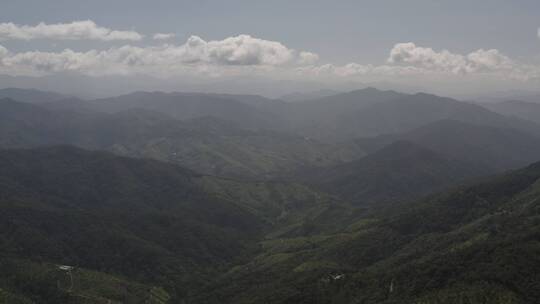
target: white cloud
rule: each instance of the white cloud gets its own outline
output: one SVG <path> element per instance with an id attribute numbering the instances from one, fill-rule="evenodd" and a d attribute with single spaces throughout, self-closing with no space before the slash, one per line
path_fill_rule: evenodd
<path id="1" fill-rule="evenodd" d="M 157 33 L 153 35 L 153 39 L 156 40 L 167 40 L 171 39 L 175 37 L 175 34 L 173 33 Z"/>
<path id="2" fill-rule="evenodd" d="M 189 53 L 195 53 L 200 54 L 202 60 L 226 65 L 279 65 L 284 64 L 293 60 L 294 54 L 293 50 L 276 41 L 271 41 L 254 38 L 248 35 L 240 35 L 235 37 L 230 37 L 223 40 L 207 42 L 196 36 L 190 37 L 184 46 Z"/>
<path id="3" fill-rule="evenodd" d="M 319 57 L 316 53 L 294 50 L 279 42 L 255 38 L 248 35 L 239 35 L 221 40 L 207 41 L 197 36 L 192 36 L 184 43 L 179 45 L 171 44 L 144 47 L 128 45 L 101 50 L 92 50 L 79 52 L 68 49 L 58 52 L 47 52 L 37 51 L 13 53 L 0 45 L 0 73 L 14 75 L 43 75 L 61 72 L 75 72 L 91 76 L 108 75 L 149 75 L 159 77 L 204 75 L 202 76 L 259 75 L 276 78 L 285 77 L 305 77 L 342 80 L 343 79 L 363 81 L 367 79 L 388 80 L 423 77 L 429 79 L 457 79 L 469 75 L 478 75 L 500 79 L 523 80 L 540 79 L 540 67 L 520 63 L 494 49 L 480 49 L 467 54 L 457 54 L 446 50 L 438 51 L 431 48 L 418 46 L 413 43 L 398 43 L 391 50 L 386 63 L 381 65 L 352 63 L 341 65 L 329 63 L 317 64 Z"/>
<path id="4" fill-rule="evenodd" d="M 516 65 L 510 58 L 500 53 L 498 50 L 494 49 L 486 50 L 481 49 L 467 55 L 467 71 L 470 72 L 482 71 L 499 70 L 512 70 Z"/>
<path id="5" fill-rule="evenodd" d="M 140 41 L 144 36 L 134 31 L 124 31 L 114 30 L 96 25 L 92 20 L 85 21 L 76 21 L 69 23 L 46 24 L 42 22 L 35 26 L 19 25 L 12 23 L 0 23 L 0 40 L 24 40 L 43 39 L 66 40 L 93 40 L 110 41 L 119 40 Z"/>
<path id="6" fill-rule="evenodd" d="M 457 73 L 463 73 L 466 66 L 466 61 L 464 57 L 465 56 L 454 54 L 446 50 L 439 52 L 437 52 L 430 48 L 419 47 L 410 41 L 409 43 L 399 43 L 394 46 L 390 52 L 390 55 L 387 61 L 391 64 L 404 65 L 409 65 L 424 68 L 431 70 L 436 70 Z"/>
<path id="7" fill-rule="evenodd" d="M 413 43 L 398 43 L 391 50 L 386 64 L 380 65 L 352 63 L 341 65 L 328 64 L 304 66 L 296 69 L 296 73 L 304 77 L 334 77 L 364 81 L 368 79 L 387 80 L 400 80 L 404 76 L 416 78 L 447 80 L 452 79 L 464 79 L 463 76 L 478 77 L 490 77 L 494 79 L 501 79 L 525 81 L 536 79 L 540 79 L 540 66 L 524 64 L 513 60 L 496 49 L 485 50 L 480 49 L 466 55 L 453 53 L 446 50 L 436 51 L 431 48 L 417 46 Z"/>
<path id="8" fill-rule="evenodd" d="M 0 45 L 0 60 L 2 60 L 2 58 L 7 56 L 9 52 L 8 51 L 6 48 Z"/>
<path id="9" fill-rule="evenodd" d="M 304 52 L 300 52 L 299 57 L 299 63 L 303 65 L 309 65 L 314 64 L 319 60 L 319 56 L 316 54 L 311 52 L 307 52 L 303 51 Z"/>
<path id="10" fill-rule="evenodd" d="M 513 60 L 496 49 L 490 49 L 488 50 L 480 49 L 465 55 L 452 53 L 446 50 L 437 52 L 430 48 L 420 47 L 410 43 L 399 43 L 394 46 L 387 61 L 390 64 L 405 67 L 405 66 L 414 67 L 421 69 L 421 73 L 447 73 L 459 75 L 468 74 L 480 74 L 497 76 L 525 80 L 532 78 L 538 78 L 539 67 L 520 63 Z"/>
<path id="11" fill-rule="evenodd" d="M 304 76 L 312 75 L 329 77 L 336 76 L 343 78 L 374 77 L 386 77 L 403 76 L 418 75 L 424 73 L 423 69 L 411 66 L 380 65 L 379 66 L 370 64 L 364 65 L 356 63 L 349 63 L 344 65 L 325 64 L 317 66 L 309 66 L 297 68 L 296 72 Z"/>
<path id="12" fill-rule="evenodd" d="M 192 36 L 183 45 L 173 45 L 165 44 L 161 46 L 141 47 L 128 45 L 120 47 L 114 47 L 103 51 L 93 50 L 82 52 L 77 52 L 69 49 L 59 52 L 43 52 L 37 51 L 29 52 L 11 53 L 4 48 L 0 48 L 0 73 L 7 73 L 21 75 L 40 75 L 66 71 L 74 71 L 89 75 L 126 74 L 148 74 L 156 76 L 166 76 L 180 74 L 193 71 L 215 74 L 227 72 L 235 72 L 242 68 L 272 69 L 309 63 L 318 58 L 317 54 L 306 52 L 298 52 L 285 46 L 279 42 L 260 39 L 245 35 L 241 35 L 220 40 L 212 41 L 206 41 L 197 36 Z"/>

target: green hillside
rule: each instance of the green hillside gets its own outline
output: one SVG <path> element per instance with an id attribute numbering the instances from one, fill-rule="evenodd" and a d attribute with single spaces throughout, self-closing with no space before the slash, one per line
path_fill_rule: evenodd
<path id="1" fill-rule="evenodd" d="M 251 261 L 231 269 L 197 297 L 196 303 L 446 303 L 496 303 L 537 303 L 540 299 L 537 273 L 540 268 L 540 205 L 538 201 L 540 194 L 540 164 L 535 165 L 473 186 L 464 187 L 414 203 L 410 203 L 375 213 L 351 225 L 340 233 L 307 237 L 282 238 L 263 242 L 264 251 Z"/>
<path id="2" fill-rule="evenodd" d="M 293 234 L 311 221 L 318 224 L 309 226 L 313 234 L 340 228 L 328 221 L 331 215 L 339 214 L 345 217 L 353 215 L 350 207 L 304 186 L 285 183 L 255 182 L 243 182 L 200 175 L 174 165 L 155 161 L 124 158 L 105 153 L 91 152 L 69 147 L 54 147 L 31 150 L 8 150 L 0 152 L 0 255 L 3 259 L 18 259 L 25 263 L 70 265 L 93 270 L 101 274 L 126 277 L 129 284 L 141 284 L 164 287 L 175 300 L 188 296 L 198 287 L 235 263 L 246 261 L 258 250 L 258 241 L 271 234 Z M 27 291 L 10 285 L 8 280 L 0 286 L 8 298 L 14 296 L 49 298 L 40 289 Z M 30 270 L 29 276 L 38 275 Z M 65 292 L 58 291 L 61 297 Z M 16 277 L 24 275 L 15 273 Z"/>
<path id="3" fill-rule="evenodd" d="M 254 179 L 282 174 L 306 166 L 322 166 L 334 164 L 360 157 L 366 154 L 355 144 L 332 145 L 326 144 L 300 136 L 263 130 L 247 130 L 229 121 L 213 117 L 205 117 L 181 121 L 160 113 L 141 109 L 133 109 L 108 114 L 82 110 L 73 105 L 69 108 L 53 109 L 49 107 L 23 103 L 4 98 L 0 103 L 0 148 L 27 148 L 61 144 L 74 145 L 85 149 L 110 151 L 119 155 L 168 161 L 196 171 L 200 173 Z"/>
<path id="4" fill-rule="evenodd" d="M 412 200 L 481 176 L 486 176 L 493 172 L 493 169 L 471 162 L 450 158 L 411 142 L 403 141 L 396 141 L 376 151 L 361 159 L 322 169 L 316 169 L 300 171 L 300 178 L 328 192 L 333 193 L 358 205 L 369 205 Z"/>

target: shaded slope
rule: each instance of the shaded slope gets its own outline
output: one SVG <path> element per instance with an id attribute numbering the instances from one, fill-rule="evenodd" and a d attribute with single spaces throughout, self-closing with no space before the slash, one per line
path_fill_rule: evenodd
<path id="1" fill-rule="evenodd" d="M 269 113 L 259 111 L 255 106 L 251 105 L 246 101 L 240 101 L 230 98 L 234 96 L 191 93 L 173 93 L 151 92 L 137 92 L 130 94 L 111 98 L 92 101 L 92 108 L 94 109 L 111 113 L 122 111 L 129 109 L 142 109 L 154 111 L 167 115 L 173 118 L 183 120 L 211 116 L 233 122 L 244 128 L 255 129 L 263 128 L 270 129 L 279 124 L 279 117 L 273 115 Z"/>
<path id="2" fill-rule="evenodd" d="M 540 266 L 540 203 L 540 163 L 472 186 L 464 187 L 411 204 L 397 206 L 356 223 L 341 233 L 317 237 L 281 239 L 265 242 L 265 251 L 249 263 L 231 269 L 197 297 L 196 303 L 219 303 L 224 301 L 234 303 L 250 303 L 262 301 L 269 303 L 443 303 L 457 304 L 504 303 L 537 303 L 540 299 L 537 270 Z"/>
<path id="3" fill-rule="evenodd" d="M 507 117 L 488 110 L 480 106 L 473 104 L 428 94 L 420 93 L 412 95 L 399 93 L 391 91 L 382 91 L 372 88 L 365 89 L 327 97 L 319 100 L 297 103 L 290 106 L 291 118 L 298 132 L 312 137 L 329 141 L 343 141 L 363 137 L 406 132 L 424 125 L 441 120 L 454 120 L 481 125 L 503 128 L 512 128 L 536 136 L 540 136 L 540 126 L 535 123 L 512 117 Z"/>
<path id="4" fill-rule="evenodd" d="M 405 133 L 383 136 L 367 139 L 358 140 L 357 143 L 364 149 L 379 149 L 395 141 L 403 140 L 413 142 L 437 152 L 448 157 L 476 164 L 499 171 L 520 167 L 540 160 L 540 140 L 536 137 L 515 129 L 486 126 L 453 120 L 442 120 L 418 128 Z"/>
<path id="5" fill-rule="evenodd" d="M 245 260 L 254 252 L 258 240 L 269 234 L 280 235 L 293 235 L 304 222 L 314 221 L 310 232 L 302 231 L 305 235 L 337 230 L 341 228 L 331 223 L 332 217 L 350 218 L 353 214 L 350 208 L 321 193 L 312 190 L 304 186 L 285 183 L 243 182 L 199 175 L 174 165 L 155 161 L 125 158 L 106 153 L 90 152 L 70 147 L 53 147 L 38 149 L 0 151 L 0 255 L 3 259 L 21 259 L 23 263 L 42 262 L 77 266 L 107 274 L 126 276 L 131 283 L 141 282 L 164 287 L 176 299 L 187 296 L 199 286 L 233 263 Z M 46 297 L 47 288 L 41 290 L 40 283 L 36 282 L 37 289 L 13 292 Z M 6 282 L 0 288 L 12 288 Z M 26 275 L 37 275 L 31 272 Z"/>
<path id="6" fill-rule="evenodd" d="M 337 166 L 319 170 L 315 173 L 307 172 L 306 178 L 329 192 L 337 194 L 358 204 L 364 204 L 378 202 L 408 200 L 422 196 L 479 176 L 486 175 L 492 172 L 486 167 L 449 158 L 411 142 L 397 141 L 359 160 L 346 163 Z"/>
<path id="7" fill-rule="evenodd" d="M 61 100 L 66 98 L 68 96 L 53 92 L 49 92 L 32 89 L 10 88 L 6 88 L 4 89 L 0 89 L 0 99 L 7 98 L 29 103 L 37 103 L 35 104 L 43 103 L 47 103 Z"/>
<path id="8" fill-rule="evenodd" d="M 32 147 L 59 144 L 68 144 L 90 149 L 97 149 L 111 151 L 121 155 L 151 158 L 176 163 L 203 173 L 240 177 L 262 177 L 280 171 L 290 171 L 301 166 L 312 165 L 321 166 L 338 162 L 362 153 L 353 145 L 344 145 L 337 148 L 298 136 L 263 130 L 256 131 L 243 129 L 234 123 L 212 117 L 204 117 L 183 121 L 176 120 L 162 113 L 140 109 L 132 109 L 109 114 L 82 110 L 74 107 L 58 109 L 27 104 L 6 99 L 0 101 L 0 146 L 5 147 Z"/>
<path id="9" fill-rule="evenodd" d="M 175 294 L 181 294 L 220 266 L 240 257 L 248 250 L 250 242 L 261 234 L 265 224 L 256 216 L 233 203 L 218 199 L 203 191 L 195 180 L 197 176 L 190 171 L 174 166 L 153 161 L 122 158 L 108 154 L 94 153 L 66 147 L 35 150 L 15 150 L 0 153 L 0 179 L 2 212 L 0 246 L 2 255 L 38 261 L 42 260 L 60 264 L 80 266 L 100 271 L 130 276 L 131 280 L 152 282 L 165 287 Z"/>
<path id="10" fill-rule="evenodd" d="M 347 135 L 353 137 L 395 133 L 407 131 L 435 121 L 449 119 L 481 125 L 505 128 L 514 128 L 535 135 L 540 135 L 540 129 L 538 125 L 517 119 L 505 117 L 476 105 L 427 94 L 416 94 L 372 106 L 361 111 L 343 116 L 336 127 Z"/>
<path id="11" fill-rule="evenodd" d="M 540 123 L 540 104 L 533 102 L 520 101 L 516 100 L 506 101 L 498 103 L 486 103 L 481 105 L 495 112 L 505 115 L 517 117 L 523 119 L 529 120 L 535 122 Z"/>

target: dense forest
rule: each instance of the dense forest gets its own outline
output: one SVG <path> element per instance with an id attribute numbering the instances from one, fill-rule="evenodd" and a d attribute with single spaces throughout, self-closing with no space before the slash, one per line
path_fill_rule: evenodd
<path id="1" fill-rule="evenodd" d="M 85 100 L 37 90 L 7 89 L 0 91 L 0 303 L 195 303 L 269 303 L 353 303 L 476 304 L 539 303 L 540 295 L 540 126 L 530 103 L 486 105 L 470 103 L 423 93 L 407 94 L 368 88 L 295 102 L 250 95 L 142 92 L 102 99 Z"/>

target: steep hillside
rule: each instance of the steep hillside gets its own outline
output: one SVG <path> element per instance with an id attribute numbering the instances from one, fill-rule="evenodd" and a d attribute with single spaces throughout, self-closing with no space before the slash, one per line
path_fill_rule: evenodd
<path id="1" fill-rule="evenodd" d="M 70 297 L 66 292 L 33 280 L 34 290 L 24 284 L 24 276 L 37 276 L 43 266 L 44 280 L 49 276 L 58 277 L 57 271 L 51 264 L 68 265 L 99 272 L 99 275 L 127 277 L 127 283 L 163 287 L 176 299 L 187 296 L 201 284 L 215 276 L 218 271 L 248 258 L 257 250 L 257 242 L 267 234 L 293 235 L 304 222 L 314 221 L 311 234 L 327 231 L 335 231 L 341 227 L 326 224 L 333 214 L 352 219 L 353 213 L 350 208 L 321 193 L 299 185 L 284 183 L 243 182 L 203 176 L 173 165 L 155 161 L 124 158 L 105 153 L 91 152 L 69 147 L 54 147 L 28 150 L 7 150 L 0 153 L 0 255 L 6 264 L 0 263 L 21 281 L 0 280 L 0 288 L 12 294 L 33 298 L 39 303 L 57 303 L 48 299 L 47 293 L 52 292 L 59 297 Z M 21 263 L 31 268 L 19 272 L 10 263 Z M 95 290 L 91 293 L 107 298 L 107 294 Z M 36 272 L 32 271 L 32 263 L 36 264 Z"/>
<path id="2" fill-rule="evenodd" d="M 197 295 L 195 303 L 382 303 L 420 303 L 471 304 L 536 303 L 540 301 L 540 288 L 536 273 L 540 266 L 540 220 L 540 163 L 472 186 L 464 187 L 417 202 L 394 207 L 361 220 L 339 234 L 269 240 L 263 243 L 265 250 L 250 262 L 233 268 Z"/>
<path id="3" fill-rule="evenodd" d="M 423 196 L 470 179 L 491 173 L 492 171 L 486 167 L 450 158 L 413 143 L 404 141 L 397 141 L 361 159 L 336 166 L 317 170 L 309 170 L 303 173 L 305 179 L 311 183 L 315 184 L 329 192 L 334 193 L 359 205 L 396 201 L 404 201 Z"/>

